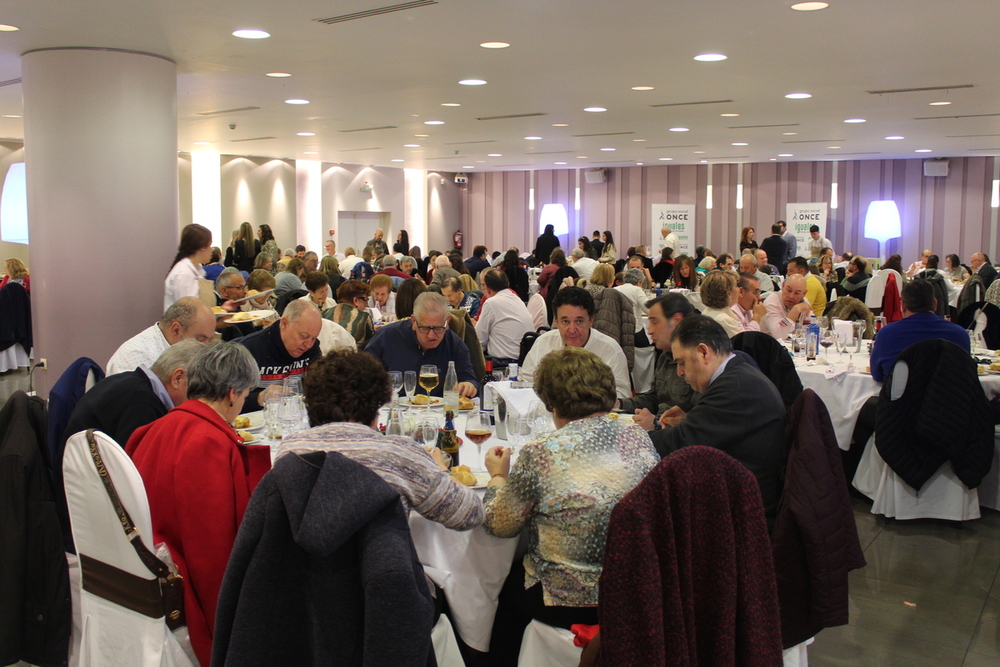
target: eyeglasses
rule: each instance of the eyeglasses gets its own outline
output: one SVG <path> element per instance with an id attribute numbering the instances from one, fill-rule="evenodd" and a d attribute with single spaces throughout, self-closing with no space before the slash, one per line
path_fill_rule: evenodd
<path id="1" fill-rule="evenodd" d="M 245 284 L 241 284 L 243 285 L 228 286 L 228 289 L 233 289 L 242 291 L 246 291 L 247 289 L 247 285 Z"/>
<path id="2" fill-rule="evenodd" d="M 422 326 L 418 325 L 417 328 L 421 333 L 426 334 L 434 333 L 436 335 L 442 335 L 446 331 L 447 327 L 443 326 Z"/>
<path id="3" fill-rule="evenodd" d="M 753 294 L 757 295 L 758 297 L 762 292 L 762 290 L 758 288 L 759 289 L 756 289 L 752 290 Z"/>

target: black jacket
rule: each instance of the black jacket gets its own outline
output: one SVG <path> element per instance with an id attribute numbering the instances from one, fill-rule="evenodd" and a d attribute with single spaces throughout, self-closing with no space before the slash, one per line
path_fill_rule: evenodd
<path id="1" fill-rule="evenodd" d="M 30 300 L 28 293 L 20 283 L 10 282 L 0 290 L 0 311 L 3 315 L 0 319 L 0 350 L 5 350 L 20 342 L 26 353 L 30 355 L 33 343 Z"/>
<path id="2" fill-rule="evenodd" d="M 0 561 L 0 664 L 7 665 L 21 660 L 44 667 L 67 664 L 71 623 L 71 608 L 67 561 L 44 450 L 46 428 L 45 403 L 18 390 L 8 400 L 0 414 Z"/>
<path id="3" fill-rule="evenodd" d="M 981 267 L 978 273 L 978 275 L 982 277 L 985 288 L 988 288 L 997 277 L 997 270 L 991 265 L 988 264 Z"/>
<path id="4" fill-rule="evenodd" d="M 551 252 L 556 248 L 560 247 L 560 242 L 557 236 L 553 234 L 542 234 L 537 238 L 535 247 L 532 254 L 537 258 L 539 262 L 548 263 L 550 258 Z"/>
<path id="5" fill-rule="evenodd" d="M 940 339 L 930 339 L 911 345 L 898 355 L 896 363 L 884 382 L 878 401 L 875 442 L 879 454 L 894 472 L 917 492 L 946 461 L 950 461 L 958 478 L 970 489 L 977 487 L 991 468 L 994 448 L 994 426 L 989 404 L 978 378 L 976 364 L 965 350 L 951 342 Z M 907 362 L 908 376 L 902 395 L 896 400 L 891 400 L 891 390 L 899 362 Z"/>
<path id="6" fill-rule="evenodd" d="M 335 452 L 317 452 L 303 456 L 285 455 L 257 486 L 243 518 L 220 591 L 213 644 L 212 665 L 248 667 L 278 665 L 347 665 L 425 667 L 431 646 L 430 633 L 435 620 L 430 592 L 410 538 L 406 515 L 397 492 L 371 470 Z"/>
<path id="7" fill-rule="evenodd" d="M 1000 349 L 1000 308 L 993 304 L 984 301 L 972 304 L 961 311 L 955 321 L 958 325 L 970 330 L 974 329 L 976 323 L 975 321 L 980 311 L 985 315 L 987 322 L 986 326 L 982 332 L 987 349 L 995 350 Z"/>
<path id="8" fill-rule="evenodd" d="M 243 410 L 248 412 L 259 408 L 257 398 L 266 386 L 276 383 L 281 384 L 286 376 L 302 374 L 312 361 L 320 356 L 319 341 L 315 342 L 312 348 L 298 358 L 291 357 L 280 337 L 280 322 L 264 329 L 234 340 L 246 347 L 252 354 L 258 367 L 260 375 L 260 384 L 250 391 Z"/>
<path id="9" fill-rule="evenodd" d="M 760 248 L 766 252 L 768 258 L 768 262 L 776 267 L 780 273 L 785 274 L 785 255 L 787 252 L 787 242 L 779 235 L 772 234 L 764 239 L 760 244 Z"/>
<path id="10" fill-rule="evenodd" d="M 794 403 L 803 390 L 803 386 L 787 349 L 770 336 L 761 332 L 749 331 L 738 334 L 732 338 L 734 350 L 746 352 L 755 362 L 760 370 L 777 388 L 787 410 Z"/>

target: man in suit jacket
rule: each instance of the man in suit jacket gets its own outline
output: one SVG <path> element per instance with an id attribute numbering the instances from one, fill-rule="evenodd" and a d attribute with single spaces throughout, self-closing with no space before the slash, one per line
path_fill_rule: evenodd
<path id="1" fill-rule="evenodd" d="M 762 373 L 733 352 L 731 341 L 719 322 L 701 315 L 692 315 L 683 319 L 674 330 L 670 347 L 680 375 L 702 396 L 700 400 L 687 414 L 677 406 L 668 410 L 660 418 L 661 430 L 650 431 L 650 436 L 658 452 L 664 457 L 683 446 L 706 445 L 720 449 L 740 462 L 756 476 L 761 492 L 766 514 L 771 521 L 775 517 L 781 488 L 780 475 L 783 460 L 785 408 L 777 389 Z"/>
<path id="2" fill-rule="evenodd" d="M 788 247 L 786 241 L 782 236 L 782 226 L 776 222 L 771 228 L 772 234 L 763 240 L 760 245 L 760 249 L 765 252 L 769 262 L 775 266 L 780 273 L 784 274 L 787 251 Z"/>
<path id="3" fill-rule="evenodd" d="M 997 277 L 997 271 L 992 265 L 987 255 L 983 253 L 974 253 L 970 260 L 970 265 L 972 269 L 980 275 L 987 290 L 990 285 Z"/>

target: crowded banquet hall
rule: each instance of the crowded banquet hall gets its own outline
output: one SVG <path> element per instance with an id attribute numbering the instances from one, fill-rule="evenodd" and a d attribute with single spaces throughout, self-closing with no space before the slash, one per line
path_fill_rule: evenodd
<path id="1" fill-rule="evenodd" d="M 296 1 L 223 3 L 11 0 L 0 12 L 0 665 L 217 667 L 278 664 L 473 667 L 612 665 L 956 666 L 1000 665 L 1000 75 L 994 66 L 1000 5 L 973 0 L 621 2 Z"/>

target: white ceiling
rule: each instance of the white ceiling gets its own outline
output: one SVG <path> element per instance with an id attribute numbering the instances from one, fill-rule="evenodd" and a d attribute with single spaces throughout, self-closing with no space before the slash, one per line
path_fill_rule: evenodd
<path id="1" fill-rule="evenodd" d="M 814 12 L 791 11 L 792 0 L 611 0 L 438 0 L 437 4 L 329 25 L 314 20 L 398 4 L 401 0 L 85 0 L 17 0 L 0 5 L 0 23 L 16 25 L 21 31 L 0 33 L 0 82 L 20 77 L 20 54 L 31 49 L 66 46 L 112 47 L 158 53 L 178 62 L 179 151 L 199 150 L 196 141 L 208 141 L 220 153 L 455 171 L 608 166 L 768 161 L 1000 155 L 999 2 L 992 0 L 831 0 L 828 9 Z M 21 85 L 0 86 L 0 114 L 21 114 Z M 967 85 L 975 87 L 945 91 L 871 95 L 868 90 Z M 0 138 L 23 138 L 21 119 L 0 117 Z M 243 40 L 230 35 L 238 28 L 263 28 L 273 35 L 266 40 Z M 727 54 L 727 61 L 703 63 L 692 58 L 707 51 Z M 656 108 L 650 105 L 729 99 L 733 102 Z M 261 109 L 203 117 L 196 114 L 249 106 Z M 511 48 L 493 51 L 478 46 L 484 41 L 507 41 Z M 504 120 L 476 120 L 483 117 L 530 113 L 546 115 Z M 460 78 L 487 79 L 485 87 L 461 86 Z M 808 100 L 784 99 L 791 92 L 811 92 Z M 303 107 L 283 103 L 295 96 L 312 101 Z M 273 71 L 290 72 L 290 79 L 266 78 Z M 606 106 L 605 113 L 584 113 L 586 106 Z M 972 118 L 917 118 L 996 113 Z M 396 129 L 344 132 L 385 125 Z M 865 118 L 865 124 L 845 124 L 847 118 Z M 653 91 L 632 91 L 638 85 L 655 86 Z M 615 136 L 579 137 L 600 133 L 628 133 Z M 427 126 L 425 120 L 444 120 L 445 125 Z"/>

